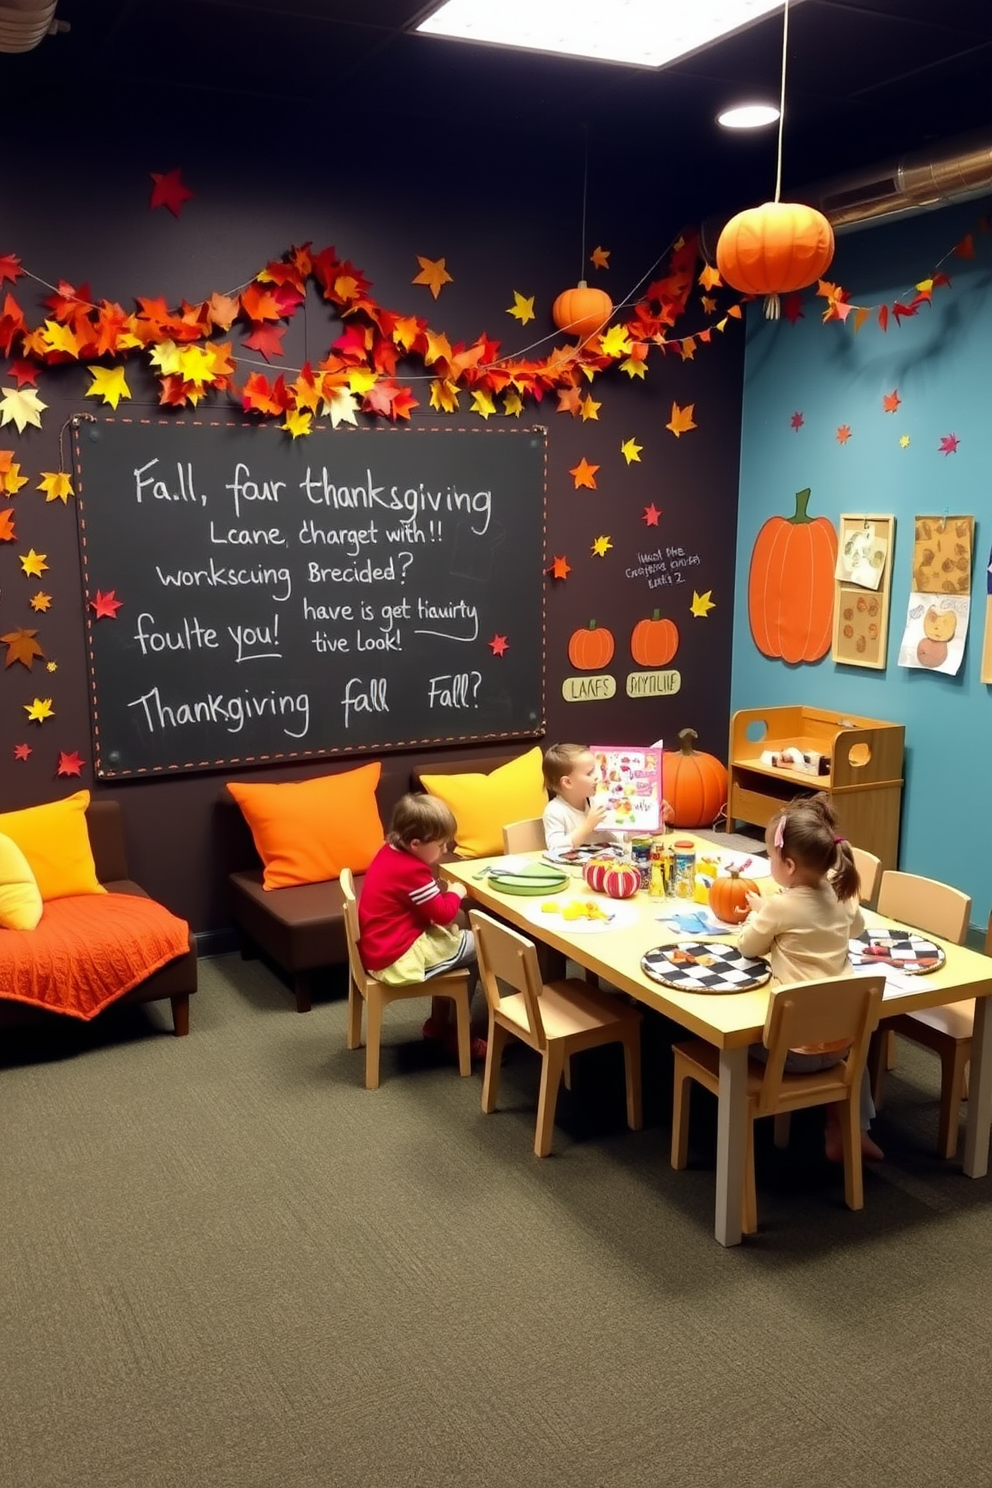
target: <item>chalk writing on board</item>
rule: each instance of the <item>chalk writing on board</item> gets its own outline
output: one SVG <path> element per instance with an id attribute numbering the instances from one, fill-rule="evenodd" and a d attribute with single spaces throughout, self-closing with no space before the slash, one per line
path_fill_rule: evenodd
<path id="1" fill-rule="evenodd" d="M 87 593 L 113 585 L 126 601 L 113 624 L 88 618 L 95 765 L 100 776 L 198 768 L 411 744 L 540 733 L 543 727 L 543 544 L 545 439 L 541 431 L 339 431 L 290 442 L 261 427 L 168 421 L 109 420 L 74 430 L 82 550 Z M 497 633 L 509 639 L 498 657 L 487 642 Z"/>
<path id="2" fill-rule="evenodd" d="M 698 566 L 701 561 L 699 554 L 687 551 L 682 546 L 668 545 L 651 551 L 637 552 L 635 561 L 626 567 L 625 576 L 630 579 L 643 579 L 648 589 L 653 590 L 667 586 L 676 586 L 687 582 L 686 571 Z"/>

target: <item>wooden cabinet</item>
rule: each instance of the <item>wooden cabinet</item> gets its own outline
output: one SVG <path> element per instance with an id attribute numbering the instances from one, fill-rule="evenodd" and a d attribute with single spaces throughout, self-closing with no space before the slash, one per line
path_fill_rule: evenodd
<path id="1" fill-rule="evenodd" d="M 732 832 L 736 819 L 764 827 L 780 807 L 798 795 L 826 791 L 831 797 L 843 834 L 855 845 L 879 856 L 883 870 L 897 868 L 903 778 L 904 726 L 820 708 L 787 706 L 739 711 L 732 717 L 728 758 L 729 781 L 727 827 Z M 791 747 L 827 758 L 830 773 L 819 775 L 762 762 L 762 754 L 782 752 Z"/>

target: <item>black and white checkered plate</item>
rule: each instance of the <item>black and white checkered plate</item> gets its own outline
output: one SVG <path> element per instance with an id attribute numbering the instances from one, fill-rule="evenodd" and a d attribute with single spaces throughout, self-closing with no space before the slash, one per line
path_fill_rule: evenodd
<path id="1" fill-rule="evenodd" d="M 910 930 L 889 929 L 885 930 L 867 930 L 849 944 L 850 962 L 857 969 L 868 969 L 889 965 L 907 974 L 924 974 L 937 970 L 946 963 L 945 951 L 937 944 Z"/>
<path id="2" fill-rule="evenodd" d="M 733 946 L 717 942 L 682 941 L 660 946 L 646 953 L 641 960 L 642 970 L 655 981 L 679 991 L 712 994 L 725 994 L 750 990 L 761 986 L 770 979 L 770 965 L 764 958 L 748 958 Z"/>

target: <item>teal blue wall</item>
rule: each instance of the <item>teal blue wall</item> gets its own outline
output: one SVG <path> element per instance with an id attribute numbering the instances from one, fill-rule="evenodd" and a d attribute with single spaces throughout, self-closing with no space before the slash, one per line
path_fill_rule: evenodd
<path id="1" fill-rule="evenodd" d="M 979 681 L 992 524 L 992 231 L 975 231 L 975 259 L 948 258 L 943 265 L 953 284 L 935 291 L 932 306 L 882 333 L 874 317 L 855 335 L 852 324 L 821 323 L 825 301 L 806 291 L 803 320 L 766 323 L 760 305 L 750 306 L 744 389 L 732 687 L 733 709 L 795 703 L 819 705 L 906 724 L 906 754 L 900 868 L 954 883 L 973 897 L 972 923 L 984 927 L 992 901 L 992 689 Z M 773 514 L 792 514 L 795 491 L 811 486 L 810 512 L 837 521 L 841 512 L 893 513 L 897 518 L 886 670 L 882 672 L 823 661 L 794 667 L 759 654 L 751 637 L 747 611 L 747 583 L 752 547 L 761 525 Z M 915 514 L 945 510 L 976 516 L 971 620 L 962 668 L 956 677 L 896 666 L 910 586 Z M 992 207 L 988 199 L 841 236 L 829 278 L 848 289 L 853 303 L 873 305 L 912 298 L 913 288 Z M 902 401 L 896 414 L 884 413 L 881 399 L 896 388 Z M 940 439 L 951 432 L 961 440 L 956 454 L 940 454 Z M 837 443 L 836 430 L 845 423 L 852 428 L 848 444 Z M 805 419 L 797 433 L 789 423 L 795 411 Z"/>

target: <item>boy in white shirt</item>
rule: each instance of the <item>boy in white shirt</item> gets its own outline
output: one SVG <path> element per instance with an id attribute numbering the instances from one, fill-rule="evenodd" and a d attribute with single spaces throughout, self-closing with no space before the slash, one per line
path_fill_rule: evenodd
<path id="1" fill-rule="evenodd" d="M 573 849 L 587 844 L 624 843 L 625 833 L 602 828 L 601 824 L 607 813 L 606 805 L 591 805 L 590 801 L 596 785 L 596 764 L 592 751 L 585 745 L 565 743 L 549 746 L 544 755 L 543 768 L 546 787 L 553 797 L 543 812 L 543 821 L 547 849 L 552 851 Z M 672 818 L 672 807 L 663 801 L 663 819 L 667 824 Z"/>

